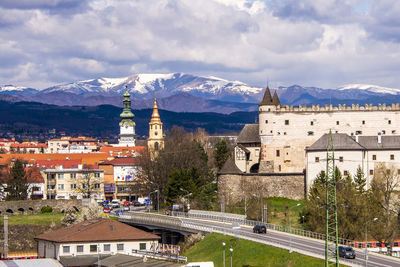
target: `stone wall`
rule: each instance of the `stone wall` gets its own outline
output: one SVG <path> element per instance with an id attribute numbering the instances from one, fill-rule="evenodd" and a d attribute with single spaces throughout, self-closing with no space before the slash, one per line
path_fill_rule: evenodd
<path id="1" fill-rule="evenodd" d="M 306 190 L 305 177 L 305 173 L 268 173 L 262 174 L 225 174 L 219 175 L 218 181 L 219 193 L 219 199 L 226 202 L 226 203 L 239 201 L 245 197 L 283 197 L 297 200 L 305 198 Z"/>
<path id="2" fill-rule="evenodd" d="M 0 202 L 0 215 L 24 214 L 29 214 L 40 213 L 42 207 L 47 206 L 51 206 L 55 212 L 60 212 L 65 210 L 69 207 L 74 207 L 78 211 L 82 209 L 82 200 L 75 199 L 73 200 L 32 200 L 10 201 L 6 201 Z"/>

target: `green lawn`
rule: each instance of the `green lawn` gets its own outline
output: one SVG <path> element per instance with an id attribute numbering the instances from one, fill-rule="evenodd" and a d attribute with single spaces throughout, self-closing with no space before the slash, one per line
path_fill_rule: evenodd
<path id="1" fill-rule="evenodd" d="M 57 225 L 61 225 L 61 220 L 64 216 L 64 214 L 62 213 L 45 213 L 43 214 L 21 215 L 16 215 L 8 216 L 8 224 L 11 225 L 49 225 L 53 223 L 53 222 Z M 3 225 L 3 218 L 1 218 L 0 221 L 0 225 Z"/>
<path id="2" fill-rule="evenodd" d="M 207 236 L 187 251 L 184 256 L 188 257 L 188 262 L 196 262 L 213 261 L 215 266 L 223 267 L 223 249 L 222 242 L 226 242 L 225 251 L 225 261 L 226 266 L 230 266 L 230 247 L 233 247 L 232 265 L 236 267 L 245 267 L 280 266 L 324 266 L 324 260 L 314 258 L 300 254 L 294 252 L 290 253 L 286 250 L 242 239 L 236 239 L 233 237 L 214 233 Z"/>

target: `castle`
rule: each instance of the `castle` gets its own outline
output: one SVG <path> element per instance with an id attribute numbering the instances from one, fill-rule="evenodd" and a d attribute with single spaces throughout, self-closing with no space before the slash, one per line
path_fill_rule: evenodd
<path id="1" fill-rule="evenodd" d="M 310 185 L 310 179 L 306 180 L 307 149 L 328 132 L 344 134 L 358 140 L 358 136 L 398 136 L 400 129 L 400 108 L 399 104 L 373 106 L 369 105 L 362 106 L 358 105 L 340 105 L 336 107 L 329 105 L 322 106 L 316 105 L 309 106 L 301 105 L 297 107 L 281 105 L 277 92 L 272 96 L 269 88 L 267 87 L 263 98 L 259 105 L 259 118 L 258 123 L 245 125 L 238 137 L 233 159 L 224 166 L 220 173 L 220 181 L 228 186 L 228 191 L 241 190 L 234 184 L 241 180 L 253 177 L 250 179 L 262 183 L 267 183 L 270 193 L 300 199 Z M 296 188 L 288 189 L 285 185 L 296 183 Z M 278 181 L 284 185 L 277 185 Z"/>

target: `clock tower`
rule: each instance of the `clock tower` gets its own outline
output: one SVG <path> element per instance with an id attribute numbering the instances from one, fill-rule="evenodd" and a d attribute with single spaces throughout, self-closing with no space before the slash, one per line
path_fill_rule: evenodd
<path id="1" fill-rule="evenodd" d="M 135 123 L 133 120 L 134 115 L 131 110 L 131 104 L 130 95 L 127 89 L 123 96 L 123 112 L 120 114 L 121 120 L 120 124 L 119 122 L 120 127 L 119 142 L 116 146 L 119 147 L 134 147 L 135 145 Z"/>

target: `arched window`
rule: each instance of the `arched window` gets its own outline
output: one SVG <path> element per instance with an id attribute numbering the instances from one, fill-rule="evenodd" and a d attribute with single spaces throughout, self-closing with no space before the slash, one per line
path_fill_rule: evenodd
<path id="1" fill-rule="evenodd" d="M 157 142 L 155 142 L 154 147 L 154 148 L 157 152 L 159 149 L 159 143 Z"/>
<path id="2" fill-rule="evenodd" d="M 250 173 L 258 173 L 259 169 L 259 163 L 257 163 L 253 165 L 250 169 Z"/>

